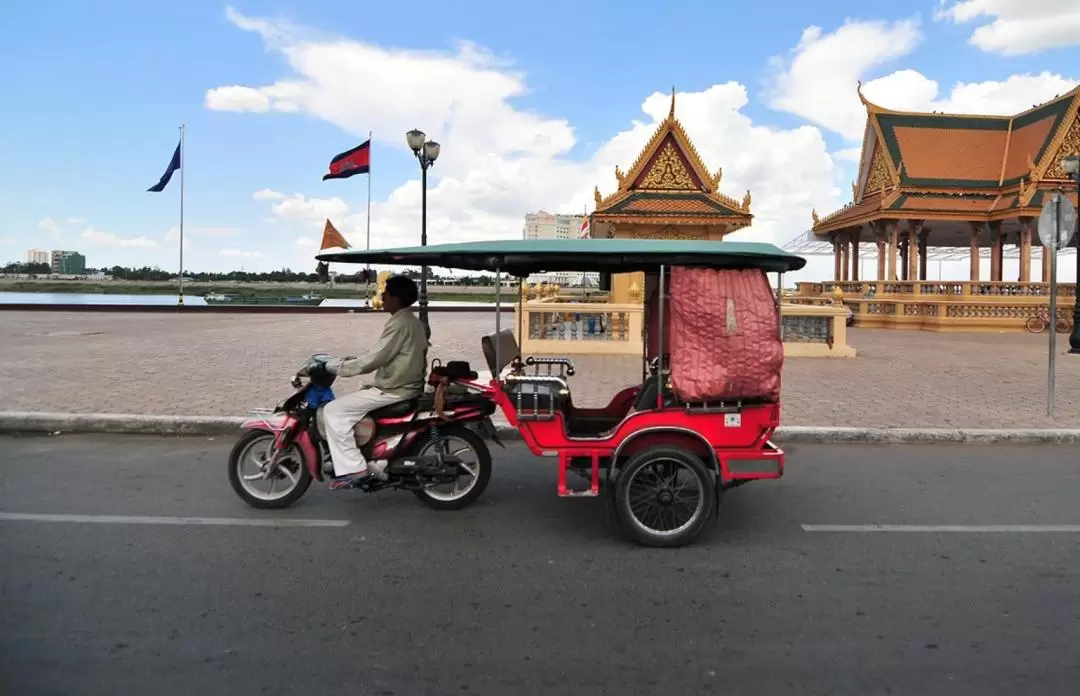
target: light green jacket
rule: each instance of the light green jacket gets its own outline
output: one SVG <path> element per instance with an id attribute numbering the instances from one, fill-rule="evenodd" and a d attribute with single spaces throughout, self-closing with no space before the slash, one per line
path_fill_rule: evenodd
<path id="1" fill-rule="evenodd" d="M 343 378 L 375 372 L 372 386 L 383 392 L 404 399 L 414 398 L 423 393 L 426 370 L 427 339 L 423 324 L 409 309 L 402 309 L 391 316 L 384 326 L 382 333 L 375 346 L 361 357 L 343 359 L 336 366 L 335 373 Z"/>

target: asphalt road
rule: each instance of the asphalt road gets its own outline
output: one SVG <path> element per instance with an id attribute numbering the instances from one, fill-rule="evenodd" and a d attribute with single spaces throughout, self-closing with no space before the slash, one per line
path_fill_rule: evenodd
<path id="1" fill-rule="evenodd" d="M 787 477 L 728 492 L 719 519 L 693 547 L 654 551 L 630 545 L 607 518 L 604 500 L 556 498 L 554 461 L 534 459 L 516 447 L 497 454 L 497 470 L 485 498 L 465 512 L 437 514 L 405 493 L 330 492 L 316 486 L 294 508 L 274 514 L 246 509 L 224 479 L 229 439 L 116 436 L 0 437 L 0 579 L 2 586 L 0 665 L 4 694 L 229 694 L 491 694 L 652 694 L 656 693 L 1010 695 L 1074 693 L 1080 678 L 1080 458 L 1077 448 L 1042 446 L 804 446 L 791 453 Z M 177 524 L 89 523 L 103 515 L 338 521 L 328 528 Z M 999 531 L 808 531 L 803 525 L 1036 525 Z M 96 516 L 68 521 L 17 518 L 11 513 Z"/>

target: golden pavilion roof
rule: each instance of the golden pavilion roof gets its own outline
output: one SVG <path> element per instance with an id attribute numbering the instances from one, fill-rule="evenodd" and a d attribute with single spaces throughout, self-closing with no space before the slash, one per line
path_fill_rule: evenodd
<path id="1" fill-rule="evenodd" d="M 722 179 L 722 169 L 710 173 L 682 125 L 675 116 L 675 91 L 673 87 L 669 114 L 660 124 L 629 170 L 625 173 L 617 166 L 615 170 L 618 187 L 614 193 L 602 197 L 598 187 L 594 189 L 596 209 L 593 215 L 600 219 L 646 223 L 653 222 L 693 224 L 722 221 L 731 230 L 748 226 L 753 218 L 750 212 L 751 196 L 748 190 L 741 202 L 720 192 L 718 187 Z"/>

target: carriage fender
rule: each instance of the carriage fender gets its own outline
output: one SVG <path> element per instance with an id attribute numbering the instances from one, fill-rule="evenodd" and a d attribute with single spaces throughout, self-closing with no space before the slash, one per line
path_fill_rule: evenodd
<path id="1" fill-rule="evenodd" d="M 650 446 L 667 446 L 682 447 L 704 458 L 717 475 L 720 475 L 720 465 L 714 449 L 707 439 L 692 430 L 670 426 L 655 426 L 643 429 L 629 436 L 617 446 L 608 465 L 608 476 L 610 477 L 620 457 L 628 457 Z"/>

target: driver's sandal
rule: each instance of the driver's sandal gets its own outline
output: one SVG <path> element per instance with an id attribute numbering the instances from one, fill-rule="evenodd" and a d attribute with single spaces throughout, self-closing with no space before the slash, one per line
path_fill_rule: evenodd
<path id="1" fill-rule="evenodd" d="M 331 490 L 339 490 L 355 488 L 361 485 L 372 478 L 371 472 L 367 470 L 353 474 L 349 474 L 332 478 L 329 486 Z"/>

